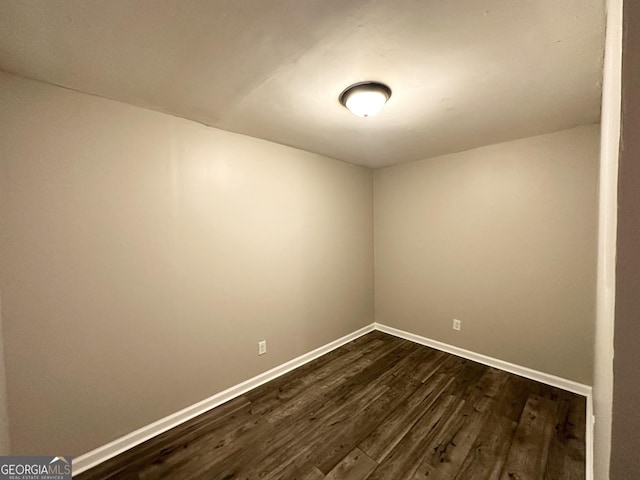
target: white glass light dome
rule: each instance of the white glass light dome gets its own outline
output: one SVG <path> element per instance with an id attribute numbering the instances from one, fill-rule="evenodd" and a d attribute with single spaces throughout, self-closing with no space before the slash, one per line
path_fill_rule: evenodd
<path id="1" fill-rule="evenodd" d="M 387 86 L 381 83 L 375 82 L 364 82 L 352 85 L 342 92 L 339 98 L 341 104 L 343 105 L 356 115 L 362 117 L 369 117 L 378 113 L 389 99 L 391 95 L 391 89 Z"/>

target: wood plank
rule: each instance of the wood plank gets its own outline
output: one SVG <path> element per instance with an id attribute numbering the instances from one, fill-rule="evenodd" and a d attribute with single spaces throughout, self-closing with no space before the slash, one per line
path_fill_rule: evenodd
<path id="1" fill-rule="evenodd" d="M 547 467 L 545 473 L 544 480 L 583 480 L 586 476 L 585 453 L 586 401 L 583 397 L 567 392 L 559 392 L 559 414 L 550 446 Z"/>
<path id="2" fill-rule="evenodd" d="M 361 349 L 364 345 L 373 340 L 381 340 L 385 341 L 389 339 L 389 336 L 377 330 L 373 330 L 375 331 L 370 332 L 355 339 L 347 343 L 342 347 L 348 350 L 354 350 Z"/>
<path id="3" fill-rule="evenodd" d="M 418 468 L 434 436 L 440 431 L 447 428 L 464 406 L 464 402 L 450 395 L 445 397 L 439 397 L 437 402 L 427 411 L 370 476 L 369 480 L 387 480 L 410 479 Z"/>
<path id="4" fill-rule="evenodd" d="M 507 379 L 507 375 L 493 368 L 489 368 L 476 384 L 469 387 L 462 396 L 465 400 L 465 407 L 449 428 L 441 431 L 435 436 L 428 453 L 425 457 L 413 478 L 417 480 L 447 480 L 455 477 L 489 417 L 491 407 L 495 404 L 494 400 Z"/>
<path id="5" fill-rule="evenodd" d="M 446 370 L 453 378 L 453 382 L 449 385 L 445 394 L 449 394 L 459 396 L 463 395 L 468 389 L 477 383 L 488 367 L 479 364 L 465 359 L 454 357 L 456 362 L 446 362 L 445 365 Z"/>
<path id="6" fill-rule="evenodd" d="M 291 372 L 248 393 L 246 395 L 255 405 L 253 413 L 269 415 L 272 410 L 281 406 L 284 402 L 302 394 L 311 387 L 316 387 L 322 382 L 349 367 L 355 362 L 362 362 L 362 366 L 384 354 L 389 348 L 394 348 L 402 341 L 391 336 L 381 337 L 371 333 L 357 339 L 362 341 L 359 349 L 351 351 L 341 348 L 335 350 L 322 357 L 313 361 L 314 365 L 308 368 L 304 366 Z M 329 361 L 320 360 L 328 356 Z"/>
<path id="7" fill-rule="evenodd" d="M 356 447 L 338 464 L 326 475 L 325 480 L 365 480 L 378 465 L 374 460 L 369 457 Z"/>
<path id="8" fill-rule="evenodd" d="M 366 423 L 376 421 L 376 415 L 385 414 L 397 400 L 401 393 L 382 385 L 377 387 L 386 389 L 383 393 L 367 405 L 367 397 L 340 412 L 320 424 L 301 442 L 294 446 L 289 445 L 287 449 L 278 451 L 269 460 L 276 470 L 286 467 L 288 463 L 295 462 L 314 465 L 324 474 L 328 473 L 349 451 L 348 446 L 357 444 L 357 440 L 351 440 L 350 435 L 359 435 L 358 430 L 366 427 Z"/>
<path id="9" fill-rule="evenodd" d="M 415 372 L 412 373 L 413 378 L 419 379 L 421 383 L 426 383 L 448 363 L 446 361 L 458 359 L 443 352 L 435 351 L 429 360 L 429 363 L 422 368 L 418 368 Z"/>
<path id="10" fill-rule="evenodd" d="M 481 376 L 477 382 L 469 385 L 462 396 L 463 399 L 474 400 L 478 400 L 482 398 L 498 399 L 503 391 L 505 385 L 509 378 L 509 374 L 494 368 L 489 367 L 485 367 Z"/>
<path id="11" fill-rule="evenodd" d="M 331 391 L 326 393 L 326 397 L 338 401 L 351 396 L 365 385 L 372 383 L 380 384 L 385 382 L 391 376 L 390 371 L 405 357 L 404 343 L 398 343 L 393 348 L 385 351 L 383 355 L 379 357 L 355 374 L 345 377 L 345 381 L 335 386 Z"/>
<path id="12" fill-rule="evenodd" d="M 382 382 L 390 387 L 391 391 L 381 397 L 343 425 L 338 425 L 327 433 L 326 438 L 318 448 L 313 449 L 310 460 L 315 462 L 320 470 L 327 473 L 350 451 L 388 416 L 392 412 L 419 388 L 425 386 L 413 380 L 409 376 L 403 375 L 399 372 L 413 372 L 420 363 L 424 363 L 424 356 L 414 354 L 424 349 L 417 345 L 411 345 L 407 348 L 402 347 L 373 365 L 371 369 L 375 379 L 365 378 L 365 382 Z"/>
<path id="13" fill-rule="evenodd" d="M 401 403 L 411 392 L 403 392 L 390 388 L 386 393 L 338 428 L 332 428 L 325 436 L 325 440 L 313 449 L 310 458 L 320 471 L 327 473 L 331 471 L 349 451 L 353 450 L 363 438 L 369 434 L 386 416 L 396 408 L 397 404 Z"/>
<path id="14" fill-rule="evenodd" d="M 437 379 L 427 384 L 421 384 L 414 394 L 395 409 L 377 428 L 364 438 L 359 445 L 360 449 L 377 462 L 381 462 L 402 439 L 422 416 L 429 410 L 452 381 L 453 380 L 442 373 Z"/>
<path id="15" fill-rule="evenodd" d="M 449 427 L 438 432 L 427 446 L 427 454 L 423 459 L 420 465 L 412 478 L 416 480 L 446 480 L 453 479 L 461 467 L 486 421 L 489 414 L 487 408 L 492 400 L 482 397 L 473 409 L 467 403 L 457 418 L 453 419 Z"/>
<path id="16" fill-rule="evenodd" d="M 266 403 L 267 399 L 276 397 L 286 392 L 302 385 L 306 385 L 313 382 L 327 366 L 334 361 L 347 363 L 351 360 L 337 360 L 351 352 L 340 347 L 305 364 L 300 367 L 290 371 L 279 377 L 263 384 L 246 393 L 245 396 L 252 402 Z M 351 353 L 353 359 L 361 356 L 358 353 Z M 340 367 L 336 365 L 333 367 L 334 371 Z"/>
<path id="17" fill-rule="evenodd" d="M 347 401 L 337 404 L 332 401 L 326 402 L 317 412 L 299 416 L 294 419 L 286 419 L 281 424 L 277 424 L 270 435 L 261 436 L 214 467 L 200 472 L 204 476 L 212 476 L 216 478 L 248 478 L 257 477 L 261 478 L 280 470 L 285 467 L 312 445 L 322 436 L 321 425 L 331 425 L 345 422 L 387 391 L 388 387 L 382 385 L 370 384 L 356 394 L 352 395 Z"/>
<path id="18" fill-rule="evenodd" d="M 509 450 L 518 424 L 514 421 L 491 412 L 482 431 L 480 432 L 457 474 L 454 478 L 458 480 L 480 479 L 485 480 L 499 480 Z"/>
<path id="19" fill-rule="evenodd" d="M 380 371 L 379 361 L 390 363 L 389 358 L 397 358 L 398 352 L 401 342 L 390 341 L 378 347 L 375 351 L 367 353 L 325 377 L 318 379 L 313 383 L 308 385 L 299 393 L 291 398 L 287 399 L 279 397 L 280 402 L 267 411 L 261 413 L 269 422 L 273 423 L 302 411 L 321 396 L 334 397 L 349 393 L 355 385 L 362 385 L 363 377 L 370 378 Z"/>
<path id="20" fill-rule="evenodd" d="M 291 462 L 285 465 L 281 468 L 276 469 L 271 473 L 260 479 L 262 480 L 323 480 L 326 476 L 313 465 L 305 462 L 301 457 L 297 457 Z"/>
<path id="21" fill-rule="evenodd" d="M 515 375 L 510 375 L 507 381 L 497 399 L 494 408 L 494 413 L 499 416 L 508 419 L 517 423 L 519 422 L 525 405 L 529 395 L 536 394 L 536 391 L 532 391 L 530 387 L 534 387 L 536 383 Z"/>
<path id="22" fill-rule="evenodd" d="M 530 395 L 526 403 L 502 472 L 501 480 L 538 480 L 543 478 L 547 462 L 550 441 L 553 434 L 557 416 L 556 402 L 534 395 Z"/>
<path id="23" fill-rule="evenodd" d="M 330 362 L 308 372 L 304 372 L 300 375 L 291 377 L 287 382 L 279 384 L 276 388 L 265 387 L 258 396 L 250 392 L 246 395 L 255 405 L 253 413 L 258 414 L 267 415 L 287 401 L 292 399 L 302 394 L 310 388 L 334 376 L 355 362 L 368 363 L 366 356 L 367 351 L 349 351 L 343 350 L 340 352 L 346 352 L 334 359 Z M 374 345 L 382 345 L 383 341 L 377 341 Z"/>

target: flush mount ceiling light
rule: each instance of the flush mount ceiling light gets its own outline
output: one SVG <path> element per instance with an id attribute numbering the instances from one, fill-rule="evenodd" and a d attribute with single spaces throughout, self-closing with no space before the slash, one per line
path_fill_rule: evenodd
<path id="1" fill-rule="evenodd" d="M 351 85 L 340 94 L 339 99 L 340 103 L 356 115 L 362 117 L 369 117 L 378 113 L 389 99 L 391 96 L 391 89 L 382 83 L 368 81 Z"/>

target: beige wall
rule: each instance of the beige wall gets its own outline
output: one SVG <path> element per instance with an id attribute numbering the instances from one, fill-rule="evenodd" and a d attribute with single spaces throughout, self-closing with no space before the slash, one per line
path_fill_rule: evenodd
<path id="1" fill-rule="evenodd" d="M 372 171 L 301 151 L 205 127 L 189 121 L 7 75 L 0 75 L 0 221 L 1 287 L 13 453 L 26 454 L 62 453 L 78 455 L 373 322 Z M 257 341 L 268 340 L 268 355 L 257 357 Z"/>
<path id="2" fill-rule="evenodd" d="M 596 275 L 598 126 L 589 126 L 374 171 L 374 190 L 376 321 L 391 326 L 503 360 L 587 384 L 592 383 Z M 452 318 L 463 320 L 462 332 L 452 331 Z"/>

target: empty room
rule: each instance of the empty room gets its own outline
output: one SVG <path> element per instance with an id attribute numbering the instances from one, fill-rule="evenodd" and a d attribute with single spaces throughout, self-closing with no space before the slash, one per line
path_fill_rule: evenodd
<path id="1" fill-rule="evenodd" d="M 638 164 L 640 116 L 640 34 L 629 27 L 640 22 L 640 6 L 620 0 L 235 0 L 0 0 L 0 479 L 428 480 L 629 480 L 640 477 L 636 339 L 640 338 L 640 168 Z"/>

